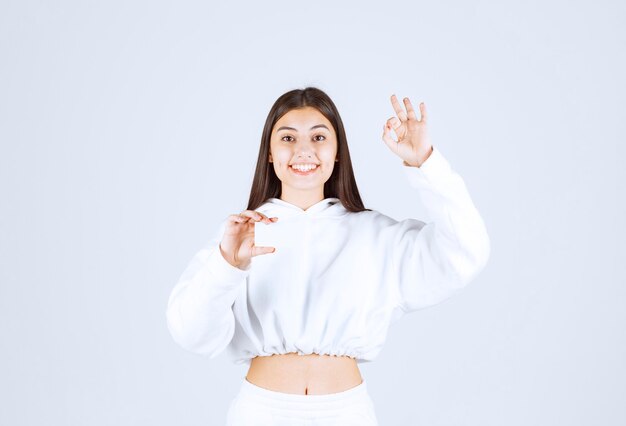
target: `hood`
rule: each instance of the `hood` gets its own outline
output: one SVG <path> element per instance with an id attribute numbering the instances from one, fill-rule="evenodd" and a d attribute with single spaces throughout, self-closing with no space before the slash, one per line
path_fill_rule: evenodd
<path id="1" fill-rule="evenodd" d="M 279 218 L 288 218 L 300 216 L 305 217 L 323 217 L 342 216 L 348 213 L 338 197 L 329 197 L 314 204 L 305 210 L 295 205 L 278 198 L 270 198 L 255 211 L 257 211 L 271 217 L 275 216 Z"/>

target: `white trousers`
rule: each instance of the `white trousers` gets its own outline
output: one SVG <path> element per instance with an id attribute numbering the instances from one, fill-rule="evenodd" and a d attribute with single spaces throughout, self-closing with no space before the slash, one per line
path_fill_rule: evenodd
<path id="1" fill-rule="evenodd" d="M 292 394 L 273 391 L 257 386 L 244 378 L 241 388 L 229 406 L 227 417 L 227 426 L 366 426 L 378 426 L 374 405 L 367 390 L 365 379 L 358 385 L 345 391 L 330 394 L 316 395 Z"/>

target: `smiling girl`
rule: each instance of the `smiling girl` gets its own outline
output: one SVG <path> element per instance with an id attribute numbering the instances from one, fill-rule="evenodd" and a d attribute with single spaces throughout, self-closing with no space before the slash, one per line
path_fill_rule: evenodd
<path id="1" fill-rule="evenodd" d="M 408 97 L 403 100 L 406 112 L 393 94 L 390 102 L 396 114 L 383 125 L 382 141 L 402 160 L 401 168 L 413 191 L 403 195 L 421 199 L 432 220 L 428 222 L 412 218 L 398 221 L 378 211 L 365 208 L 357 188 L 342 120 L 332 100 L 320 89 L 309 87 L 288 92 L 277 98 L 266 119 L 247 209 L 226 217 L 212 239 L 194 256 L 172 291 L 168 302 L 167 323 L 174 340 L 187 350 L 213 358 L 226 349 L 234 363 L 248 365 L 248 372 L 228 410 L 228 425 L 378 425 L 376 413 L 358 364 L 373 361 L 384 345 L 389 326 L 405 314 L 440 303 L 462 290 L 485 267 L 490 253 L 490 241 L 483 221 L 472 201 L 462 178 L 454 171 L 439 149 L 433 146 L 428 134 L 426 106 L 421 102 L 419 119 Z M 255 246 L 255 223 L 272 233 L 276 246 Z M 398 141 L 390 136 L 393 129 Z"/>

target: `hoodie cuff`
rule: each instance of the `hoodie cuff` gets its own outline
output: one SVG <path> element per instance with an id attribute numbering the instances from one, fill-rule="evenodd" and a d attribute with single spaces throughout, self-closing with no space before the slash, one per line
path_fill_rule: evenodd
<path id="1" fill-rule="evenodd" d="M 207 269 L 217 278 L 217 282 L 227 284 L 236 282 L 239 283 L 241 279 L 245 278 L 250 274 L 251 264 L 245 269 L 241 269 L 230 264 L 223 256 L 220 249 L 219 244 L 217 244 L 212 250 L 208 257 L 206 265 Z"/>
<path id="2" fill-rule="evenodd" d="M 445 182 L 451 174 L 451 165 L 438 149 L 433 145 L 433 150 L 429 156 L 419 167 L 403 165 L 404 173 L 412 187 L 421 187 Z"/>

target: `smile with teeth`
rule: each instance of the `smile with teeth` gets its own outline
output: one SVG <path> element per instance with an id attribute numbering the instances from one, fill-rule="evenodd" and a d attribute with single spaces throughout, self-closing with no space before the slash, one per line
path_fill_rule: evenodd
<path id="1" fill-rule="evenodd" d="M 306 174 L 313 173 L 319 166 L 315 164 L 305 164 L 301 165 L 291 165 L 290 168 L 297 174 Z"/>

